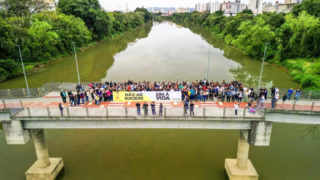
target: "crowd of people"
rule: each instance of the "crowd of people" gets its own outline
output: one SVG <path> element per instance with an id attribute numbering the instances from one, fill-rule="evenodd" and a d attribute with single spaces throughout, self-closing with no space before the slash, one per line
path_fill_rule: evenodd
<path id="1" fill-rule="evenodd" d="M 176 82 L 170 81 L 156 81 L 152 82 L 148 81 L 137 81 L 129 80 L 125 82 L 114 82 L 110 81 L 102 82 L 93 82 L 88 85 L 88 87 L 84 87 L 81 83 L 76 86 L 76 94 L 73 94 L 71 90 L 60 92 L 64 104 L 68 96 L 71 106 L 75 106 L 86 103 L 90 100 L 95 102 L 96 106 L 103 101 L 108 102 L 113 101 L 113 93 L 118 91 L 122 92 L 137 91 L 180 91 L 182 100 L 189 108 L 189 104 L 192 101 L 200 101 L 204 102 L 208 100 L 212 100 L 215 102 L 221 101 L 222 102 L 240 102 L 245 101 L 251 103 L 256 102 L 258 107 L 264 107 L 264 103 L 267 99 L 269 90 L 265 87 L 261 87 L 256 93 L 253 87 L 248 87 L 236 80 L 229 82 L 221 81 L 223 82 L 213 81 L 210 82 L 204 78 L 204 80 L 188 81 L 181 81 L 177 80 Z M 283 102 L 291 99 L 293 94 L 295 93 L 294 99 L 299 100 L 301 92 L 298 88 L 295 92 L 291 87 L 286 95 L 285 93 L 282 98 Z M 279 88 L 273 86 L 270 90 L 271 103 L 273 109 L 275 104 L 278 100 L 280 95 L 279 92 Z"/>

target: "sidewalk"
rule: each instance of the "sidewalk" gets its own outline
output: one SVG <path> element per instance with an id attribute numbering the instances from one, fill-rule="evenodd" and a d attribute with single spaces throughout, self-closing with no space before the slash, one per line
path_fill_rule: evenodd
<path id="1" fill-rule="evenodd" d="M 62 103 L 62 100 L 60 96 L 60 92 L 50 92 L 45 97 L 39 98 L 21 99 L 22 105 L 24 107 L 36 108 L 51 107 L 58 107 L 60 102 L 65 107 L 71 107 L 68 98 L 66 103 Z M 111 108 L 121 108 L 126 107 L 131 108 L 135 108 L 136 102 L 102 102 L 98 105 L 91 101 L 76 107 L 81 108 L 102 108 L 106 107 Z M 194 102 L 196 108 L 204 108 L 202 107 L 211 108 L 234 108 L 234 104 L 238 102 L 219 102 L 208 101 L 204 102 Z M 304 100 L 296 101 L 295 108 L 297 110 L 311 110 L 312 103 L 315 102 L 313 109 L 315 111 L 320 111 L 320 101 Z M 179 108 L 183 107 L 183 102 L 179 101 L 178 102 L 162 101 L 164 102 L 155 102 L 157 107 L 162 103 L 164 107 Z M 5 104 L 7 108 L 16 108 L 21 107 L 20 99 L 5 99 Z M 294 100 L 287 100 L 283 105 L 280 99 L 276 108 L 279 109 L 293 109 Z M 267 99 L 264 104 L 264 108 L 271 108 L 271 99 Z M 242 101 L 240 104 L 240 108 L 246 107 L 247 103 Z M 4 105 L 1 100 L 0 104 L 0 108 L 4 108 Z M 140 102 L 141 106 L 144 102 Z"/>

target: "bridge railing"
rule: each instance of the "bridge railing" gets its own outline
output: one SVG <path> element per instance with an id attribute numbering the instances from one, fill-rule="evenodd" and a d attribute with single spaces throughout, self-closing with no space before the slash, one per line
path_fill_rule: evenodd
<path id="1" fill-rule="evenodd" d="M 151 117 L 153 116 L 158 117 L 160 116 L 158 106 L 156 109 L 156 115 L 153 115 L 150 107 L 146 113 L 142 108 L 139 116 L 136 109 L 137 108 L 85 108 L 71 107 L 67 107 L 63 109 L 63 116 L 66 117 L 136 117 L 138 116 L 145 117 L 143 116 Z M 265 117 L 263 113 L 257 111 L 256 113 L 250 113 L 247 108 L 239 108 L 237 116 L 235 114 L 235 110 L 232 108 L 211 108 L 206 107 L 202 108 L 194 108 L 194 115 L 192 114 L 192 116 L 198 117 L 241 117 L 256 118 L 260 118 Z M 62 117 L 60 109 L 56 107 L 38 108 L 30 108 L 28 107 L 21 111 L 14 117 Z M 168 108 L 164 107 L 162 113 L 161 117 L 190 117 L 190 108 L 185 115 L 184 108 Z"/>
<path id="2" fill-rule="evenodd" d="M 71 89 L 69 90 L 75 90 L 77 83 L 75 82 L 51 82 L 45 84 L 40 87 L 36 88 L 31 88 L 29 89 L 30 93 L 30 98 L 33 98 L 42 97 L 51 91 L 58 91 Z M 20 88 L 18 89 L 0 89 L 0 99 L 4 99 L 28 98 L 27 88 Z M 298 98 L 302 100 L 313 99 L 320 99 L 320 91 L 312 90 L 301 90 L 300 98 Z M 278 98 L 280 98 L 285 94 L 287 94 L 288 89 L 279 89 L 280 97 Z M 89 83 L 89 82 L 83 82 L 81 83 L 87 90 Z M 270 89 L 268 93 L 268 94 L 269 98 L 271 95 Z M 295 92 L 292 96 L 293 100 L 295 96 Z M 248 98 L 243 98 L 246 99 Z"/>
<path id="3" fill-rule="evenodd" d="M 286 101 L 284 104 L 281 99 L 274 105 L 274 109 L 280 109 L 293 110 L 297 110 L 314 111 L 320 111 L 320 103 L 318 102 L 307 101 L 303 102 L 294 100 L 289 101 L 291 102 Z"/>
<path id="4" fill-rule="evenodd" d="M 299 98 L 299 99 L 303 100 L 310 99 L 320 99 L 320 91 L 310 90 L 301 90 L 301 92 Z M 279 98 L 283 98 L 281 97 L 285 94 L 288 94 L 288 89 L 279 89 L 279 96 L 280 94 Z M 294 92 L 291 97 L 292 100 L 296 99 L 295 98 L 295 89 Z"/>

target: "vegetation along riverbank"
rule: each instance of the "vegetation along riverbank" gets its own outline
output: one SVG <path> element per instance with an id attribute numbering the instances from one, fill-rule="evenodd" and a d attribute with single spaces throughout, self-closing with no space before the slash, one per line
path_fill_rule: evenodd
<path id="1" fill-rule="evenodd" d="M 81 1 L 81 2 L 69 0 L 60 0 L 59 5 L 56 11 L 47 11 L 47 6 L 42 2 L 30 0 L 26 0 L 25 4 L 18 1 L 8 1 L 1 3 L 4 8 L 0 13 L 0 82 L 21 74 L 22 69 L 18 47 L 14 45 L 19 45 L 25 66 L 27 71 L 40 69 L 42 65 L 73 53 L 73 46 L 72 42 L 74 42 L 78 50 L 83 50 L 93 45 L 102 40 L 106 40 L 122 34 L 123 32 L 134 28 L 152 20 L 152 14 L 143 8 L 138 8 L 133 12 L 128 13 L 114 12 L 106 12 L 102 10 L 98 0 Z"/>
<path id="2" fill-rule="evenodd" d="M 245 10 L 235 16 L 224 16 L 224 11 L 218 11 L 212 14 L 196 12 L 188 13 L 176 13 L 169 18 L 176 22 L 192 23 L 200 25 L 205 27 L 211 31 L 213 36 L 221 37 L 227 44 L 235 46 L 246 54 L 257 59 L 262 59 L 264 54 L 265 44 L 268 43 L 266 54 L 266 61 L 270 63 L 275 63 L 288 69 L 291 75 L 295 81 L 300 83 L 302 88 L 307 89 L 316 89 L 320 88 L 320 10 L 320 0 L 305 0 L 300 4 L 295 6 L 292 12 L 288 14 L 266 13 L 259 15 L 253 15 L 251 10 Z"/>

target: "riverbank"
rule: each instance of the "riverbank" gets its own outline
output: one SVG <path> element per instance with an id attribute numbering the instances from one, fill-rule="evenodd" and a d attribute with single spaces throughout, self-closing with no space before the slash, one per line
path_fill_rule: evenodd
<path id="1" fill-rule="evenodd" d="M 25 63 L 24 63 L 27 76 L 40 73 L 44 71 L 45 71 L 45 67 L 63 59 L 74 55 L 73 51 L 67 54 L 63 54 L 49 60 L 43 62 Z M 153 22 L 147 22 L 141 25 L 123 32 L 114 34 L 110 37 L 107 37 L 102 40 L 96 40 L 89 43 L 85 45 L 80 47 L 76 47 L 76 52 L 84 52 L 89 50 L 99 45 L 104 42 L 115 39 L 122 36 L 124 33 L 136 30 L 136 29 L 145 25 L 148 24 L 152 23 Z M 10 80 L 20 76 L 23 76 L 23 73 L 18 73 L 18 71 L 15 75 L 3 81 L 2 82 Z"/>
<path id="2" fill-rule="evenodd" d="M 74 54 L 70 53 L 68 54 L 64 54 L 54 58 L 48 61 L 43 62 L 25 63 L 25 69 L 26 73 L 28 76 L 31 75 L 44 71 L 44 67 L 58 61 L 64 59 L 62 58 L 68 57 Z M 77 49 L 76 47 L 76 51 L 78 52 L 82 52 L 87 50 L 98 45 L 104 41 L 106 40 L 101 40 L 103 41 L 94 41 L 84 46 Z M 12 77 L 12 78 L 7 79 L 5 80 L 9 80 L 16 77 L 23 76 L 23 73 L 19 73 L 18 75 Z M 112 38 L 114 38 L 113 36 Z"/>
<path id="3" fill-rule="evenodd" d="M 265 62 L 269 63 L 274 64 L 277 66 L 284 68 L 293 79 L 296 82 L 300 84 L 300 88 L 302 89 L 311 90 L 315 90 L 320 89 L 320 57 L 314 58 L 297 58 L 287 59 L 279 61 L 275 57 L 272 59 L 270 59 Z M 207 30 L 211 32 L 211 36 L 214 37 L 218 38 L 227 44 L 234 47 L 245 54 L 247 54 L 244 50 L 228 42 L 228 38 L 225 38 L 223 35 L 215 33 L 216 32 L 209 30 L 208 26 L 204 26 Z M 189 29 L 191 28 L 187 25 L 189 22 L 185 20 L 183 22 L 179 20 L 176 20 L 171 18 L 171 20 Z M 195 23 L 191 23 L 197 26 L 202 26 L 200 25 Z M 207 39 L 205 37 L 204 39 L 209 43 Z M 168 20 L 168 18 L 166 18 L 162 20 Z"/>
<path id="4" fill-rule="evenodd" d="M 289 71 L 290 76 L 292 76 L 294 81 L 300 83 L 301 87 L 307 87 L 304 89 L 319 89 L 320 87 L 320 57 L 316 58 L 303 58 L 291 59 L 287 59 L 282 62 L 272 61 L 276 64 L 285 68 Z"/>

